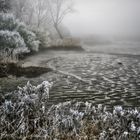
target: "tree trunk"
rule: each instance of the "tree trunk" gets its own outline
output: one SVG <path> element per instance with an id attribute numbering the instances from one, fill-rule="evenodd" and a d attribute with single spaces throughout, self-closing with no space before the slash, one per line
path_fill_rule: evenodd
<path id="1" fill-rule="evenodd" d="M 55 28 L 61 40 L 62 38 L 63 40 L 63 37 L 57 25 L 54 25 Z"/>

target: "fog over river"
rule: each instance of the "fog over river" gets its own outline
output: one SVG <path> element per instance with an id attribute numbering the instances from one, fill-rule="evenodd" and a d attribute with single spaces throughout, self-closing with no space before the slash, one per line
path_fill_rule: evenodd
<path id="1" fill-rule="evenodd" d="M 65 25 L 69 28 L 72 34 L 77 36 L 89 34 L 96 34 L 113 35 L 111 34 L 118 35 L 140 35 L 140 7 L 140 1 L 138 0 L 89 0 L 75 0 L 74 5 L 75 12 L 65 18 Z"/>

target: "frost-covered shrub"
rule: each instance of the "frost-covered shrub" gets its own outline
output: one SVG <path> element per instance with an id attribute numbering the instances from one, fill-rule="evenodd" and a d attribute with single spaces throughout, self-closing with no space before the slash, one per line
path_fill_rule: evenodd
<path id="1" fill-rule="evenodd" d="M 13 15 L 13 14 L 4 13 L 0 13 L 0 30 L 5 30 L 14 31 L 18 25 L 18 22 L 17 21 Z"/>
<path id="2" fill-rule="evenodd" d="M 18 54 L 21 54 L 25 52 L 28 52 L 28 50 L 25 43 L 23 39 L 18 32 L 14 31 L 4 30 L 0 30 L 0 61 L 2 61 L 6 63 L 10 61 L 17 61 L 18 59 Z"/>
<path id="3" fill-rule="evenodd" d="M 36 30 L 34 31 L 37 37 L 37 40 L 41 41 L 40 42 L 39 49 L 43 49 L 47 48 L 51 46 L 51 43 L 52 41 L 50 37 L 49 32 L 44 31 L 46 32 L 44 32 L 39 30 Z"/>
<path id="4" fill-rule="evenodd" d="M 16 37 L 15 40 L 17 39 L 17 36 L 15 36 L 15 31 L 17 35 L 18 34 L 19 37 L 20 35 L 19 40 L 21 40 L 17 42 L 20 42 L 22 39 L 25 44 L 23 50 L 24 50 L 26 46 L 30 51 L 38 51 L 39 46 L 39 42 L 36 38 L 36 35 L 31 31 L 27 28 L 27 26 L 20 22 L 18 21 L 20 20 L 15 19 L 15 18 L 12 14 L 4 13 L 0 13 L 0 31 L 5 32 L 3 31 L 8 32 L 8 31 L 12 33 L 10 35 L 14 34 L 13 35 L 13 38 Z M 16 49 L 16 46 L 15 47 Z"/>
<path id="5" fill-rule="evenodd" d="M 7 48 L 11 49 L 22 48 L 26 48 L 26 45 L 23 39 L 17 31 L 2 30 L 0 30 L 0 50 L 3 50 Z"/>
<path id="6" fill-rule="evenodd" d="M 37 40 L 36 34 L 31 31 L 22 23 L 20 23 L 20 24 L 17 29 L 17 30 L 24 39 L 25 42 L 28 48 L 32 51 L 38 51 L 40 42 L 38 41 L 40 40 Z"/>

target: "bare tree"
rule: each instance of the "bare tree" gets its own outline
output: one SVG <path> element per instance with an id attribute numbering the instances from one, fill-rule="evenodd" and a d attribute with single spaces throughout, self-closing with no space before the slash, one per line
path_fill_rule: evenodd
<path id="1" fill-rule="evenodd" d="M 47 0 L 35 0 L 34 5 L 34 9 L 35 13 L 34 11 L 34 16 L 36 24 L 37 29 L 38 28 L 42 28 L 41 27 L 46 25 L 43 25 L 50 21 L 48 14 L 49 14 L 49 8 L 48 10 Z"/>
<path id="2" fill-rule="evenodd" d="M 35 10 L 33 1 L 31 0 L 23 0 L 25 1 L 21 0 L 12 0 L 12 11 L 16 17 L 17 18 L 21 21 L 22 21 L 27 24 L 27 25 L 32 26 L 33 22 L 34 24 L 34 18 L 33 20 L 34 16 L 33 15 Z"/>
<path id="3" fill-rule="evenodd" d="M 72 0 L 23 0 L 12 0 L 13 2 L 13 11 L 17 18 L 22 21 L 24 22 L 31 27 L 34 27 L 38 29 L 45 30 L 50 30 L 51 28 L 51 32 L 55 31 L 62 40 L 63 38 L 63 36 L 61 31 L 60 30 L 60 25 L 61 25 L 63 20 L 67 14 L 71 13 L 74 10 L 72 9 L 73 5 Z"/>
<path id="4" fill-rule="evenodd" d="M 27 5 L 27 0 L 22 1 L 24 0 L 12 0 L 12 10 L 14 13 L 14 14 L 16 17 L 17 18 L 21 21 L 23 20 L 23 17 L 26 5 Z"/>
<path id="5" fill-rule="evenodd" d="M 63 36 L 59 28 L 59 26 L 62 22 L 66 15 L 72 12 L 73 11 L 73 7 L 72 9 L 73 5 L 72 0 L 47 0 L 48 4 L 49 11 L 51 20 L 54 27 L 58 34 L 61 39 L 63 39 Z"/>
<path id="6" fill-rule="evenodd" d="M 25 1 L 21 0 L 13 0 L 13 11 L 16 17 L 27 24 L 28 25 L 32 27 L 32 26 L 38 28 L 40 28 L 44 26 L 44 24 L 48 23 L 50 20 L 49 15 L 48 17 L 49 10 L 47 4 L 47 0 L 23 0 Z"/>

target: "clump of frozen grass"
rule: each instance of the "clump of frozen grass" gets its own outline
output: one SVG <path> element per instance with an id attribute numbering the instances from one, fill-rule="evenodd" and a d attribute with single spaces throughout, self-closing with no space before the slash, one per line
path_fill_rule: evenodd
<path id="1" fill-rule="evenodd" d="M 28 138 L 28 139 L 55 140 L 93 140 L 97 139 L 102 140 L 114 139 L 119 140 L 126 140 L 133 139 L 137 140 L 140 139 L 140 113 L 139 109 L 129 109 L 125 110 L 120 106 L 115 106 L 111 114 L 103 105 L 99 105 L 95 106 L 90 102 L 80 102 L 72 101 L 56 104 L 58 105 L 53 105 L 49 108 L 47 107 L 47 103 L 49 96 L 49 91 L 53 84 L 46 81 L 41 84 L 37 86 L 33 86 L 28 82 L 26 86 L 22 88 L 20 86 L 17 91 L 10 94 L 6 95 L 4 103 L 0 107 L 0 118 L 1 116 L 0 124 L 0 135 L 1 133 L 0 139 L 7 138 L 19 139 L 23 139 Z"/>
<path id="2" fill-rule="evenodd" d="M 46 119 L 45 112 L 47 108 L 46 107 L 46 103 L 49 96 L 49 89 L 51 88 L 52 84 L 47 81 L 45 81 L 40 84 L 41 85 L 35 86 L 31 85 L 29 81 L 23 88 L 19 87 L 18 86 L 18 90 L 12 93 L 7 94 L 5 98 L 6 98 L 4 103 L 0 107 L 0 119 L 1 117 L 0 124 L 0 135 L 1 133 L 0 139 L 7 138 L 11 137 L 11 138 L 15 139 L 19 137 L 20 138 L 27 137 L 30 135 L 36 134 L 38 135 L 42 135 L 42 133 L 45 133 L 46 126 Z"/>
<path id="3" fill-rule="evenodd" d="M 106 111 L 106 107 L 104 107 L 101 105 L 95 106 L 91 103 L 87 102 L 86 103 L 82 102 L 67 102 L 65 103 L 61 103 L 57 105 L 51 107 L 49 111 L 48 112 L 48 117 L 50 122 L 52 122 L 50 126 L 51 133 L 55 134 L 54 137 L 58 139 L 61 139 L 64 135 L 68 139 L 72 137 L 79 140 L 82 139 L 86 140 L 89 139 L 93 139 L 93 140 L 98 138 L 99 140 L 118 139 L 118 140 L 131 139 L 136 139 L 136 140 L 140 138 L 140 113 L 138 109 L 132 110 L 124 110 L 121 106 L 117 106 L 113 108 L 113 113 Z"/>

